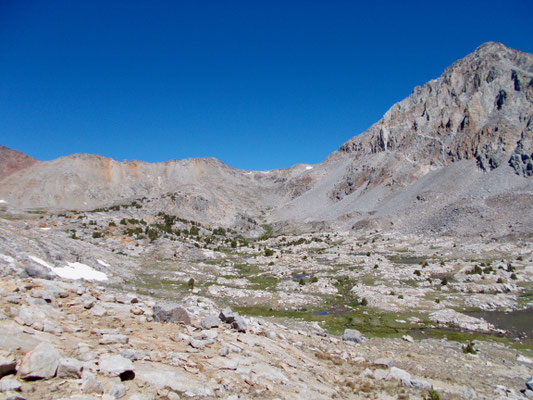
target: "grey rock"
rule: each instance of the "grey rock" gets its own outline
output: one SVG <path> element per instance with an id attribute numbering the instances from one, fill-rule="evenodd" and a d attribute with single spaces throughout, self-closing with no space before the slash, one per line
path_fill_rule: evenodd
<path id="1" fill-rule="evenodd" d="M 410 387 L 411 385 L 411 375 L 406 371 L 396 367 L 392 367 L 387 375 L 385 379 L 388 380 L 397 380 L 401 381 L 402 385 Z"/>
<path id="2" fill-rule="evenodd" d="M 182 307 L 176 304 L 168 303 L 158 303 L 153 308 L 153 315 L 154 321 L 159 322 L 184 323 L 188 325 L 192 322 L 187 311 Z"/>
<path id="3" fill-rule="evenodd" d="M 432 385 L 428 382 L 423 380 L 417 379 L 411 379 L 410 381 L 411 387 L 418 389 L 425 390 L 427 390 L 432 389 Z"/>
<path id="4" fill-rule="evenodd" d="M 52 321 L 45 319 L 43 322 L 43 332 L 50 333 L 58 335 L 62 335 L 63 329 Z"/>
<path id="5" fill-rule="evenodd" d="M 134 368 L 131 360 L 125 358 L 120 355 L 112 355 L 110 356 L 106 356 L 100 360 L 99 365 L 99 370 L 103 375 L 115 377 L 119 376 L 122 379 L 128 375 L 134 375 Z"/>
<path id="6" fill-rule="evenodd" d="M 88 374 L 83 380 L 82 382 L 81 389 L 83 393 L 90 393 L 103 394 L 104 390 L 102 385 L 100 381 L 92 374 Z"/>
<path id="7" fill-rule="evenodd" d="M 6 376 L 1 379 L 0 380 L 0 392 L 14 391 L 18 391 L 20 390 L 22 385 L 21 384 L 14 376 Z"/>
<path id="8" fill-rule="evenodd" d="M 525 389 L 524 392 L 525 397 L 529 399 L 533 399 L 533 390 Z"/>
<path id="9" fill-rule="evenodd" d="M 224 347 L 220 349 L 218 354 L 221 356 L 225 357 L 226 356 L 229 354 L 229 349 L 226 347 Z"/>
<path id="10" fill-rule="evenodd" d="M 134 394 L 127 398 L 129 399 L 126 400 L 153 400 L 155 399 L 154 396 L 145 394 Z"/>
<path id="11" fill-rule="evenodd" d="M 231 308 L 227 307 L 220 312 L 219 317 L 221 321 L 228 323 L 232 323 L 235 319 L 235 317 Z"/>
<path id="12" fill-rule="evenodd" d="M 115 384 L 105 393 L 116 399 L 120 399 L 120 398 L 124 397 L 127 391 L 127 387 L 125 385 L 121 384 Z"/>
<path id="13" fill-rule="evenodd" d="M 349 342 L 358 343 L 362 343 L 364 339 L 364 337 L 358 330 L 354 329 L 345 329 L 344 333 L 342 337 L 343 340 Z"/>
<path id="14" fill-rule="evenodd" d="M 116 344 L 126 344 L 130 341 L 129 340 L 128 336 L 124 335 L 116 334 L 105 334 L 99 339 L 99 343 L 103 345 Z"/>
<path id="15" fill-rule="evenodd" d="M 213 328 L 218 327 L 220 322 L 218 317 L 214 314 L 211 314 L 207 316 L 201 321 L 201 327 L 204 329 L 209 329 Z"/>
<path id="16" fill-rule="evenodd" d="M 526 383 L 526 386 L 528 389 L 533 391 L 533 377 L 530 377 Z"/>
<path id="17" fill-rule="evenodd" d="M 8 352 L 4 351 L 0 352 L 0 378 L 6 375 L 14 372 L 16 367 L 16 363 L 15 356 L 12 354 Z"/>
<path id="18" fill-rule="evenodd" d="M 59 365 L 60 354 L 50 343 L 41 343 L 25 356 L 19 368 L 19 373 L 22 379 L 48 379 L 55 376 Z"/>
<path id="19" fill-rule="evenodd" d="M 128 359 L 132 361 L 143 359 L 146 355 L 143 351 L 139 350 L 127 349 L 124 350 L 119 353 L 123 357 Z"/>
<path id="20" fill-rule="evenodd" d="M 55 279 L 57 275 L 47 268 L 46 267 L 35 264 L 29 264 L 25 266 L 24 271 L 23 273 L 27 276 L 35 278 L 45 279 L 47 280 L 51 280 Z"/>
<path id="21" fill-rule="evenodd" d="M 73 358 L 61 358 L 59 362 L 57 373 L 57 377 L 62 378 L 81 378 L 82 374 L 83 367 L 83 363 Z"/>
<path id="22" fill-rule="evenodd" d="M 246 322 L 245 321 L 241 316 L 237 315 L 235 315 L 235 319 L 234 320 L 231 324 L 233 329 L 237 330 L 239 332 L 246 332 L 247 328 Z"/>
<path id="23" fill-rule="evenodd" d="M 379 358 L 374 361 L 374 365 L 378 366 L 382 366 L 388 368 L 392 367 L 394 364 L 393 360 L 389 358 Z"/>
<path id="24" fill-rule="evenodd" d="M 205 340 L 200 340 L 192 338 L 190 338 L 189 341 L 190 346 L 196 349 L 203 349 L 208 345 L 213 343 L 213 341 Z"/>

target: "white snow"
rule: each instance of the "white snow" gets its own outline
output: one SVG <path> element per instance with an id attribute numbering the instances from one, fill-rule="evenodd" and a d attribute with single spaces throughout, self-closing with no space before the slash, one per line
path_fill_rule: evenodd
<path id="1" fill-rule="evenodd" d="M 9 263 L 11 263 L 15 261 L 13 257 L 5 255 L 0 253 L 0 259 L 1 259 L 6 262 Z"/>
<path id="2" fill-rule="evenodd" d="M 304 169 L 309 170 L 313 169 L 313 166 L 305 166 L 307 167 Z"/>
<path id="3" fill-rule="evenodd" d="M 35 262 L 39 264 L 48 268 L 59 276 L 66 279 L 76 279 L 95 280 L 102 281 L 108 279 L 106 274 L 102 272 L 98 271 L 87 265 L 77 262 L 72 263 L 67 261 L 67 266 L 63 267 L 54 267 L 49 264 L 45 261 L 37 257 L 31 255 L 28 257 Z"/>
<path id="4" fill-rule="evenodd" d="M 97 259 L 97 262 L 101 265 L 105 267 L 110 267 L 110 265 L 104 261 L 99 259 Z"/>
<path id="5" fill-rule="evenodd" d="M 48 227 L 43 227 L 39 229 L 42 229 L 40 230 L 47 231 L 51 229 L 52 228 Z"/>
<path id="6" fill-rule="evenodd" d="M 7 203 L 7 201 L 0 199 L 0 204 Z"/>
<path id="7" fill-rule="evenodd" d="M 33 260 L 35 262 L 52 270 L 55 268 L 53 267 L 49 264 L 43 260 L 37 257 L 30 255 L 29 254 L 29 258 Z"/>
<path id="8" fill-rule="evenodd" d="M 52 269 L 56 274 L 63 278 L 70 279 L 79 279 L 92 280 L 103 281 L 108 279 L 106 274 L 102 272 L 98 271 L 87 265 L 77 262 L 72 263 L 67 261 L 67 266 Z"/>

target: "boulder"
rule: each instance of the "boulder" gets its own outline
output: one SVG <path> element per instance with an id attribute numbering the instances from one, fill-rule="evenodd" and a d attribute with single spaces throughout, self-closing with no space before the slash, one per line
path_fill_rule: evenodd
<path id="1" fill-rule="evenodd" d="M 54 280 L 57 275 L 47 268 L 36 264 L 27 264 L 24 269 L 23 276 L 28 276 L 33 278 L 37 278 L 49 280 Z"/>
<path id="2" fill-rule="evenodd" d="M 20 377 L 24 379 L 46 379 L 53 378 L 56 374 L 59 365 L 60 357 L 60 353 L 51 344 L 42 342 L 31 351 L 32 352 L 27 353 L 22 362 L 19 369 Z"/>
<path id="3" fill-rule="evenodd" d="M 159 322 L 164 322 L 181 323 L 190 324 L 191 320 L 189 315 L 187 311 L 182 307 L 176 304 L 170 303 L 158 303 L 153 308 L 153 317 L 154 321 Z"/>
<path id="4" fill-rule="evenodd" d="M 343 340 L 348 342 L 359 343 L 363 342 L 364 338 L 364 337 L 358 330 L 354 329 L 345 329 L 344 333 L 342 337 Z"/>
<path id="5" fill-rule="evenodd" d="M 207 316 L 201 321 L 201 327 L 204 329 L 209 329 L 213 328 L 218 327 L 220 322 L 218 317 L 214 314 L 211 314 Z"/>
<path id="6" fill-rule="evenodd" d="M 57 377 L 62 378 L 81 378 L 83 367 L 83 363 L 73 358 L 62 358 L 59 360 L 59 364 L 57 372 Z"/>
<path id="7" fill-rule="evenodd" d="M 102 385 L 98 379 L 92 374 L 88 374 L 83 380 L 81 387 L 82 392 L 85 393 L 90 393 L 103 394 L 104 392 Z"/>
<path id="8" fill-rule="evenodd" d="M 219 315 L 220 320 L 227 323 L 232 323 L 235 319 L 235 317 L 232 311 L 229 307 L 227 307 L 221 311 Z"/>
<path id="9" fill-rule="evenodd" d="M 133 371 L 133 366 L 132 361 L 119 355 L 110 355 L 112 356 L 107 356 L 101 359 L 99 363 L 99 371 L 104 375 L 114 377 L 119 377 L 123 380 L 128 380 L 132 379 L 135 375 Z"/>
<path id="10" fill-rule="evenodd" d="M 236 315 L 234 320 L 232 323 L 232 328 L 238 331 L 239 332 L 246 332 L 247 328 L 247 326 L 245 321 L 241 316 L 237 315 Z"/>
<path id="11" fill-rule="evenodd" d="M 2 351 L 1 353 L 0 351 L 0 378 L 4 376 L 14 372 L 16 367 L 16 361 L 14 355 L 8 352 L 6 352 Z"/>
<path id="12" fill-rule="evenodd" d="M 526 383 L 526 386 L 528 389 L 533 391 L 533 377 L 530 377 Z"/>
<path id="13" fill-rule="evenodd" d="M 6 376 L 1 379 L 0 380 L 0 394 L 1 392 L 14 391 L 18 391 L 20 390 L 22 386 L 20 382 L 13 376 Z"/>
<path id="14" fill-rule="evenodd" d="M 120 383 L 118 383 L 114 385 L 106 392 L 106 394 L 111 396 L 115 399 L 119 399 L 125 396 L 127 390 L 126 386 Z"/>

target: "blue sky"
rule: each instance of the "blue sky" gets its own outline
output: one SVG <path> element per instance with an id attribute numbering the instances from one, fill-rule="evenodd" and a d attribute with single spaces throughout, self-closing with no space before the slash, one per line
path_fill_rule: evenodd
<path id="1" fill-rule="evenodd" d="M 498 41 L 522 51 L 533 52 L 533 0 L 428 2 L 424 1 L 217 1 L 46 1 L 0 0 L 0 143 L 43 161 L 78 152 L 99 154 L 119 160 L 134 159 L 152 162 L 193 157 L 215 157 L 233 167 L 247 169 L 283 168 L 298 163 L 316 163 L 377 121 L 393 104 L 409 95 L 414 87 L 439 76 L 447 66 L 487 41 Z"/>

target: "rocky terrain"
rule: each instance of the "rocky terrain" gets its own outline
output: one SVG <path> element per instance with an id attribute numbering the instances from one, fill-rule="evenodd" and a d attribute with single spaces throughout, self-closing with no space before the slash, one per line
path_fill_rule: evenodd
<path id="1" fill-rule="evenodd" d="M 30 399 L 269 398 L 482 399 L 527 398 L 526 384 L 533 369 L 533 338 L 528 310 L 533 302 L 533 243 L 525 241 L 466 242 L 447 237 L 426 240 L 415 236 L 372 234 L 357 236 L 342 231 L 292 235 L 268 234 L 254 240 L 221 228 L 210 229 L 197 222 L 177 219 L 165 214 L 141 217 L 142 209 L 129 205 L 115 209 L 37 215 L 20 219 L 0 219 L 0 323 L 4 335 L 0 345 L 1 397 Z M 488 322 L 469 311 L 524 310 L 525 326 L 517 327 Z"/>
<path id="2" fill-rule="evenodd" d="M 0 152 L 0 399 L 130 399 L 228 398 L 305 399 L 341 398 L 400 399 L 533 399 L 533 296 L 532 181 L 533 56 L 488 42 L 394 106 L 377 123 L 316 165 L 301 164 L 285 170 L 238 171 L 214 159 L 193 159 L 152 164 L 135 161 L 119 162 L 98 156 L 77 154 L 42 163 L 5 147 Z"/>

